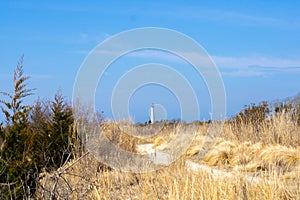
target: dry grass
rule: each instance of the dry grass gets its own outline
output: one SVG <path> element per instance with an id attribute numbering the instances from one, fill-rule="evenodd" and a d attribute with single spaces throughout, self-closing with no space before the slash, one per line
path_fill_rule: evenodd
<path id="1" fill-rule="evenodd" d="M 264 146 L 260 143 L 253 144 L 250 142 L 245 142 L 241 144 L 235 144 L 232 142 L 222 140 L 217 142 L 211 151 L 204 156 L 203 161 L 210 166 L 215 166 L 230 167 L 241 171 L 254 172 L 260 170 L 270 170 L 275 168 L 283 173 L 292 171 L 298 169 L 300 165 L 300 151 L 297 149 L 290 147 L 290 148 L 280 145 L 272 145 Z"/>
<path id="2" fill-rule="evenodd" d="M 66 199 L 196 199 L 300 199 L 300 130 L 299 125 L 292 121 L 287 115 L 282 115 L 274 116 L 273 120 L 267 121 L 258 127 L 254 125 L 242 125 L 237 129 L 236 124 L 225 123 L 218 136 L 207 136 L 208 124 L 197 125 L 196 134 L 192 143 L 184 155 L 170 165 L 150 173 L 125 173 L 118 170 L 109 170 L 99 163 L 90 153 L 71 166 L 72 161 L 68 164 L 69 168 L 61 174 L 59 170 L 51 174 L 44 173 L 40 183 L 45 187 L 40 189 L 38 194 L 39 198 L 49 199 L 55 180 L 57 180 L 57 186 L 54 192 L 57 198 Z M 164 151 L 179 131 L 183 134 L 193 129 L 187 127 L 196 125 L 186 125 L 180 130 L 178 124 L 170 124 L 163 127 L 153 136 L 148 136 L 146 131 L 157 131 L 152 126 L 139 127 L 137 131 L 133 125 L 121 129 L 114 123 L 103 124 L 106 136 L 118 146 L 129 151 L 138 153 L 138 144 L 152 144 L 153 151 Z M 136 132 L 144 131 L 146 137 L 138 137 L 130 136 L 125 132 Z M 199 156 L 204 152 L 203 159 Z M 194 168 L 186 164 L 192 164 Z M 179 146 L 179 142 L 174 145 Z"/>

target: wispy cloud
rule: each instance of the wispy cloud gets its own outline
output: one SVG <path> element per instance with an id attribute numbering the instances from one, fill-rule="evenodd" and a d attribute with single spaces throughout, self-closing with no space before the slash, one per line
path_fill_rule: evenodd
<path id="1" fill-rule="evenodd" d="M 239 76 L 258 76 L 265 75 L 278 72 L 293 73 L 300 73 L 300 59 L 278 58 L 271 57 L 265 56 L 224 56 L 214 55 L 210 56 L 211 60 L 205 55 L 200 55 L 195 52 L 178 52 L 182 57 L 176 55 L 169 52 L 159 50 L 151 49 L 146 49 L 144 50 L 136 51 L 126 54 L 125 57 L 127 56 L 131 58 L 146 59 L 147 61 L 152 59 L 156 61 L 160 61 L 179 65 L 188 63 L 184 58 L 188 60 L 197 62 L 197 65 L 205 67 L 206 66 L 211 66 L 211 61 L 216 64 L 218 68 L 224 75 Z M 105 55 L 121 56 L 123 52 L 119 51 L 102 50 L 98 50 L 94 53 Z M 76 53 L 88 54 L 88 51 L 77 51 Z M 203 56 L 199 60 L 199 56 Z"/>
<path id="2" fill-rule="evenodd" d="M 217 9 L 212 7 L 199 5 L 189 5 L 173 2 L 164 3 L 166 2 L 154 2 L 145 2 L 142 4 L 138 3 L 130 5 L 119 3 L 119 6 L 111 5 L 104 3 L 100 3 L 96 6 L 88 3 L 82 5 L 74 3 L 74 4 L 60 2 L 59 4 L 47 3 L 31 4 L 25 3 L 19 4 L 21 7 L 41 10 L 47 10 L 63 12 L 98 13 L 113 15 L 117 15 L 130 16 L 136 18 L 140 16 L 163 18 L 169 18 L 173 20 L 176 19 L 200 21 L 212 21 L 226 23 L 234 23 L 246 25 L 261 26 L 274 26 L 279 27 L 300 28 L 300 22 L 295 19 L 280 18 L 266 14 L 253 14 L 222 8 Z"/>
<path id="3" fill-rule="evenodd" d="M 276 73 L 300 73 L 300 60 L 292 59 L 287 59 L 267 57 L 260 56 L 252 57 L 254 56 L 244 57 L 237 57 L 215 56 L 211 56 L 221 71 L 223 75 L 230 76 L 241 76 L 245 77 L 256 76 L 265 76 L 270 75 Z"/>
<path id="4" fill-rule="evenodd" d="M 300 22 L 295 19 L 280 18 L 266 14 L 251 14 L 243 12 L 230 10 L 226 9 L 217 9 L 209 7 L 201 6 L 192 6 L 173 3 L 172 4 L 161 3 L 157 5 L 155 10 L 151 9 L 136 10 L 135 13 L 137 15 L 167 18 L 187 20 L 194 20 L 194 22 L 200 21 L 211 22 L 217 22 L 235 24 L 243 25 L 260 26 L 265 26 L 285 28 L 300 28 Z M 171 9 L 166 9 L 166 7 L 171 7 Z"/>
<path id="5" fill-rule="evenodd" d="M 262 26 L 266 26 L 287 27 L 291 27 L 295 28 L 296 27 L 300 28 L 299 23 L 297 23 L 293 22 L 286 19 L 272 17 L 255 15 L 248 14 L 240 12 L 229 11 L 221 10 L 208 10 L 206 11 L 207 15 L 211 17 L 210 19 L 212 20 L 225 22 L 242 24 L 243 25 Z"/>
<path id="6" fill-rule="evenodd" d="M 32 74 L 31 73 L 30 78 L 35 79 L 51 79 L 55 78 L 55 76 L 48 74 Z"/>
<path id="7" fill-rule="evenodd" d="M 103 32 L 96 34 L 84 33 L 80 33 L 79 36 L 79 40 L 77 40 L 81 43 L 90 43 L 97 44 L 104 40 L 110 36 L 110 34 Z"/>
<path id="8" fill-rule="evenodd" d="M 237 70 L 226 72 L 222 72 L 220 73 L 224 76 L 237 77 L 250 77 L 261 76 L 265 76 L 268 74 L 266 73 L 261 71 L 257 71 L 248 69 L 246 70 Z"/>
<path id="9" fill-rule="evenodd" d="M 240 68 L 255 67 L 264 66 L 265 68 L 282 69 L 300 67 L 300 60 L 294 59 L 275 58 L 271 57 L 261 56 L 236 57 L 230 56 L 212 56 L 212 58 L 215 62 L 220 68 Z"/>
<path id="10" fill-rule="evenodd" d="M 280 72 L 287 73 L 300 73 L 300 59 L 278 58 L 271 57 L 265 56 L 246 56 L 242 57 L 226 56 L 211 56 L 212 61 L 214 62 L 223 75 L 238 76 L 258 76 L 267 75 Z M 176 62 L 177 64 L 181 64 L 186 61 L 184 61 L 180 58 L 176 57 L 175 55 L 163 54 L 147 52 L 146 56 L 149 57 L 153 56 L 153 57 L 157 56 L 158 58 L 168 60 L 166 61 Z M 184 57 L 188 57 L 194 59 L 199 55 L 195 53 L 186 52 L 180 54 L 184 56 Z M 208 62 L 208 60 L 203 58 L 202 61 Z M 133 54 L 136 55 L 141 56 L 144 54 Z M 202 66 L 204 66 L 208 63 L 203 63 Z"/>
<path id="11" fill-rule="evenodd" d="M 300 59 L 278 58 L 271 57 L 265 56 L 246 56 L 242 57 L 228 56 L 220 56 L 212 55 L 210 57 L 220 70 L 224 70 L 228 69 L 235 70 L 235 69 L 242 70 L 248 70 L 250 69 L 256 71 L 281 71 L 300 72 Z M 181 64 L 185 62 L 183 59 L 171 53 L 161 51 L 149 50 L 139 51 L 129 54 L 129 55 L 133 57 L 146 58 L 154 58 L 163 60 L 167 61 L 176 62 L 177 64 Z M 204 55 L 200 55 L 195 52 L 179 52 L 183 57 L 195 59 L 200 56 L 206 56 Z"/>
<path id="12" fill-rule="evenodd" d="M 152 59 L 150 58 L 158 59 L 166 61 L 179 62 L 185 62 L 182 59 L 175 55 L 169 52 L 164 51 L 160 50 L 153 50 L 147 49 L 145 50 L 135 51 L 129 54 L 128 55 L 128 56 L 138 58 L 145 58 Z"/>

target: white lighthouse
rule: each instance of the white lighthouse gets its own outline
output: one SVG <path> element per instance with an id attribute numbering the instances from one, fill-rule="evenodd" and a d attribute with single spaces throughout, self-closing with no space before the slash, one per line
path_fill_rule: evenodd
<path id="1" fill-rule="evenodd" d="M 155 121 L 154 114 L 154 105 L 152 102 L 150 109 L 150 121 L 152 125 Z"/>

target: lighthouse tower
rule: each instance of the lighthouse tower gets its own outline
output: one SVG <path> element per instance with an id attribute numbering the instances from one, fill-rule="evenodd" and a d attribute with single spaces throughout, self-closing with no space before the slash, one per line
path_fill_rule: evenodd
<path id="1" fill-rule="evenodd" d="M 152 102 L 150 109 L 150 121 L 152 125 L 155 121 L 154 114 L 154 105 Z"/>

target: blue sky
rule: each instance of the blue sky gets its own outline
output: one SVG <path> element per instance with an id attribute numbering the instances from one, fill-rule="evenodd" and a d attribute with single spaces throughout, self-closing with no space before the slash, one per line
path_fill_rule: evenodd
<path id="1" fill-rule="evenodd" d="M 94 0 L 86 1 L 13 1 L 0 1 L 0 91 L 11 91 L 13 71 L 19 58 L 24 54 L 24 67 L 25 73 L 31 76 L 30 86 L 37 89 L 34 96 L 28 99 L 28 103 L 39 97 L 51 99 L 59 88 L 67 99 L 71 100 L 73 85 L 78 69 L 90 51 L 107 38 L 120 32 L 134 28 L 151 27 L 161 27 L 176 30 L 192 38 L 204 47 L 216 64 L 220 71 L 223 79 L 227 97 L 227 117 L 232 116 L 246 105 L 264 100 L 279 99 L 298 94 L 300 86 L 300 2 L 295 0 L 279 1 L 261 1 L 257 0 L 247 1 L 98 1 Z M 148 62 L 157 62 L 170 65 L 177 69 L 189 79 L 199 99 L 201 112 L 200 119 L 208 119 L 210 110 L 209 95 L 202 80 L 195 76 L 193 71 L 183 66 L 182 62 L 165 53 L 144 52 L 137 55 L 121 59 L 108 70 L 104 80 L 99 85 L 99 90 L 96 95 L 97 109 L 103 110 L 106 117 L 112 117 L 110 110 L 110 92 L 114 84 L 122 74 L 132 66 Z M 130 100 L 130 113 L 136 121 L 148 121 L 148 109 L 151 102 L 163 105 L 167 113 L 168 119 L 179 118 L 180 112 L 176 98 L 168 91 L 153 85 L 144 87 L 135 93 Z"/>

